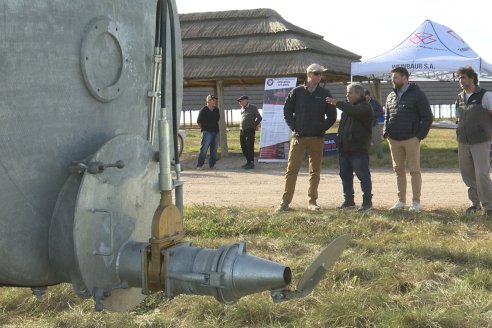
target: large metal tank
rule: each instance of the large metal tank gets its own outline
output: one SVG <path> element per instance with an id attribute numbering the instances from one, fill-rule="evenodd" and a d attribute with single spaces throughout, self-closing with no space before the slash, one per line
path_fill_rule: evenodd
<path id="1" fill-rule="evenodd" d="M 174 0 L 0 0 L 0 286 L 31 287 L 38 296 L 50 285 L 67 282 L 72 284 L 78 296 L 95 298 L 96 309 L 126 310 L 149 294 L 163 289 L 168 297 L 183 293 L 214 296 L 220 302 L 233 303 L 242 296 L 269 289 L 275 302 L 306 295 L 340 254 L 347 241 L 345 237 L 337 240 L 315 260 L 300 283 L 300 290 L 292 292 L 285 288 L 292 281 L 289 267 L 248 255 L 245 242 L 223 246 L 216 250 L 197 248 L 183 242 L 182 202 L 177 191 L 182 187 L 178 160 L 173 160 L 173 133 L 177 128 L 182 97 L 182 52 L 178 15 Z M 152 110 L 158 104 L 159 88 L 161 96 L 159 116 Z M 153 138 L 154 130 L 158 130 L 158 138 Z M 175 206 L 172 190 L 176 190 Z"/>
<path id="2" fill-rule="evenodd" d="M 52 284 L 59 281 L 48 260 L 48 238 L 50 223 L 58 196 L 69 175 L 70 162 L 84 160 L 96 152 L 103 144 L 117 135 L 124 133 L 146 137 L 148 117 L 148 92 L 150 88 L 156 5 L 156 1 L 111 0 L 75 1 L 46 0 L 42 1 L 24 0 L 1 0 L 0 5 L 0 211 L 1 226 L 0 235 L 0 281 L 5 284 L 30 286 Z"/>

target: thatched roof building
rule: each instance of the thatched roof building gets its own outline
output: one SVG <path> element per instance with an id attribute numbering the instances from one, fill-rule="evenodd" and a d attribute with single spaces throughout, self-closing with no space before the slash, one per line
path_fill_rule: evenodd
<path id="1" fill-rule="evenodd" d="M 305 77 L 305 68 L 312 63 L 320 63 L 329 69 L 328 73 L 325 77 L 325 81 L 346 81 L 350 79 L 350 65 L 352 61 L 360 60 L 360 56 L 325 41 L 322 36 L 303 29 L 286 21 L 276 11 L 269 9 L 255 9 L 251 10 L 238 10 L 215 12 L 180 14 L 184 62 L 184 87 L 195 86 L 216 86 L 217 80 L 226 85 L 263 84 L 265 77 L 275 77 L 296 76 L 302 81 Z"/>

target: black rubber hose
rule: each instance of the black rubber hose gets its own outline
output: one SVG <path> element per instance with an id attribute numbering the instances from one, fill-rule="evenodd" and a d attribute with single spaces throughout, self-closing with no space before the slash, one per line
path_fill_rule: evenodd
<path id="1" fill-rule="evenodd" d="M 163 1 L 161 4 L 161 12 L 160 17 L 161 15 L 160 24 L 160 36 L 159 38 L 160 42 L 160 46 L 162 50 L 161 81 L 161 108 L 165 107 L 166 83 L 166 64 L 167 44 L 166 40 L 167 34 L 167 12 L 168 10 L 167 5 L 167 1 Z"/>
<path id="2" fill-rule="evenodd" d="M 156 19 L 155 38 L 155 47 L 159 47 L 160 43 L 160 35 L 161 17 L 161 12 L 162 0 L 158 0 L 157 4 L 156 15 Z"/>
<path id="3" fill-rule="evenodd" d="M 178 138 L 178 129 L 177 96 L 177 83 L 176 60 L 176 53 L 174 50 L 176 49 L 175 30 L 175 24 L 179 24 L 179 17 L 177 22 L 175 21 L 173 3 L 171 0 L 167 0 L 168 4 L 168 8 L 170 24 L 171 46 L 171 58 L 172 62 L 171 67 L 172 79 L 172 101 L 173 131 L 174 153 L 174 160 L 176 165 L 179 164 Z"/>

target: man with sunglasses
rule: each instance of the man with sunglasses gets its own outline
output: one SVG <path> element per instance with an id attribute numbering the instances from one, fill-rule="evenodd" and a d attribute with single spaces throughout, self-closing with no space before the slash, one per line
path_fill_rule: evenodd
<path id="1" fill-rule="evenodd" d="M 285 185 L 282 200 L 276 211 L 281 212 L 287 211 L 293 198 L 297 177 L 306 152 L 309 157 L 309 178 L 308 201 L 308 209 L 314 211 L 321 210 L 317 203 L 321 165 L 323 156 L 324 140 L 325 131 L 329 129 L 335 122 L 337 117 L 336 106 L 326 103 L 325 99 L 332 96 L 329 90 L 319 85 L 322 77 L 322 73 L 326 71 L 325 67 L 318 64 L 312 64 L 307 67 L 307 76 L 306 83 L 291 90 L 285 102 L 284 109 L 284 118 L 291 131 L 290 147 L 287 167 L 285 175 Z"/>

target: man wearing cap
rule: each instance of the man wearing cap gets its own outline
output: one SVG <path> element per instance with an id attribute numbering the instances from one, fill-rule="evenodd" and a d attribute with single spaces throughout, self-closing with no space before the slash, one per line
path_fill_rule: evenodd
<path id="1" fill-rule="evenodd" d="M 216 96 L 209 94 L 206 98 L 207 105 L 202 108 L 199 112 L 197 120 L 197 123 L 201 130 L 201 147 L 199 153 L 197 165 L 197 170 L 203 169 L 203 167 L 208 149 L 210 148 L 209 165 L 210 169 L 215 169 L 215 166 L 217 158 L 217 151 L 219 140 L 219 123 L 220 115 L 219 110 L 216 106 Z"/>
<path id="2" fill-rule="evenodd" d="M 243 95 L 237 99 L 237 100 L 241 106 L 240 136 L 240 143 L 242 152 L 246 159 L 247 163 L 241 167 L 244 169 L 254 169 L 254 150 L 255 132 L 258 128 L 262 118 L 256 106 L 249 103 L 248 96 Z"/>
<path id="3" fill-rule="evenodd" d="M 323 153 L 325 132 L 335 123 L 337 116 L 336 107 L 326 102 L 326 98 L 332 96 L 329 90 L 324 88 L 319 85 L 322 73 L 327 70 L 319 64 L 312 64 L 307 67 L 307 76 L 306 83 L 291 90 L 285 102 L 284 109 L 284 118 L 291 131 L 290 147 L 287 167 L 285 175 L 285 185 L 281 203 L 277 208 L 277 212 L 287 211 L 293 198 L 297 177 L 306 152 L 309 156 L 309 178 L 308 201 L 308 209 L 314 211 L 321 210 L 317 204 L 320 175 Z"/>

